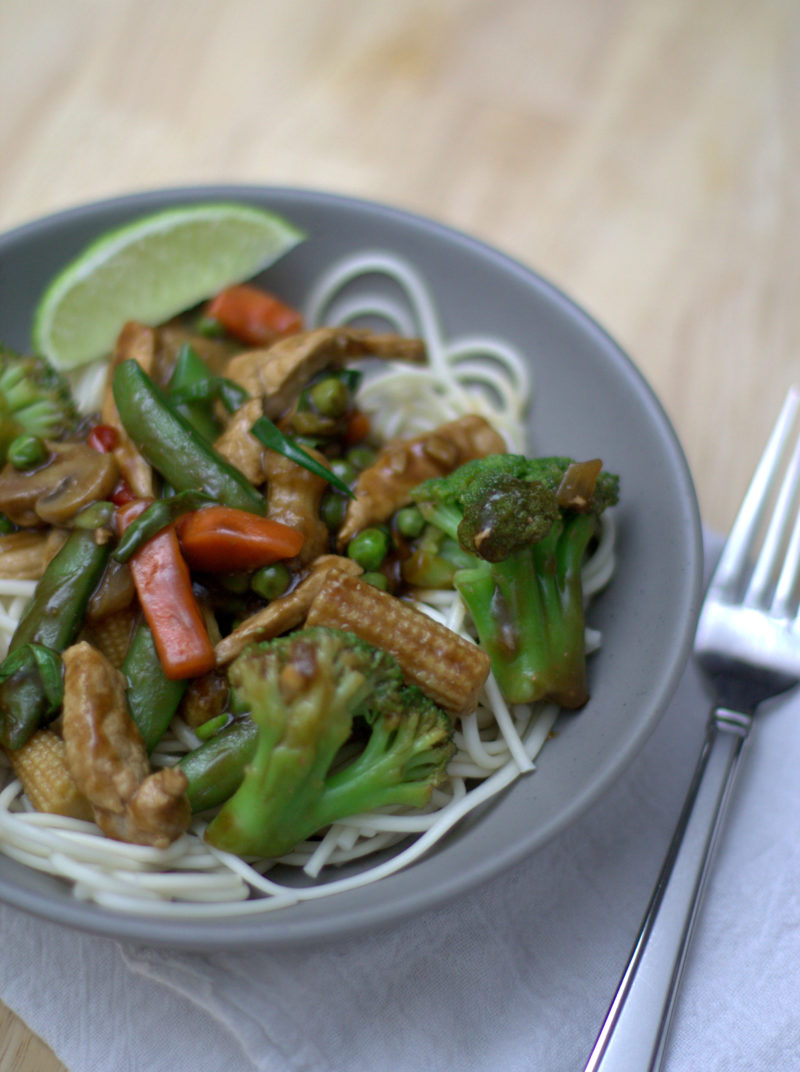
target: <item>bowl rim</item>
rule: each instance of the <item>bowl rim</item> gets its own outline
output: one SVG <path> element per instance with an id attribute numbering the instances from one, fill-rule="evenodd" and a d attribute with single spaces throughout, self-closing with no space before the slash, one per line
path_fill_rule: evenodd
<path id="1" fill-rule="evenodd" d="M 418 888 L 398 902 L 338 911 L 335 927 L 331 928 L 325 919 L 288 919 L 279 911 L 236 918 L 236 929 L 229 930 L 230 920 L 177 920 L 155 916 L 124 914 L 70 898 L 56 901 L 50 894 L 22 889 L 0 874 L 0 900 L 36 916 L 97 935 L 157 946 L 198 951 L 316 945 L 402 922 L 421 912 L 436 908 L 484 883 L 530 855 L 562 831 L 599 798 L 637 754 L 654 729 L 672 697 L 688 661 L 702 595 L 703 543 L 699 506 L 686 456 L 666 411 L 638 366 L 594 316 L 538 271 L 478 237 L 415 211 L 361 197 L 303 186 L 221 182 L 148 188 L 68 206 L 19 224 L 0 235 L 0 257 L 6 247 L 58 225 L 112 211 L 156 211 L 164 202 L 199 201 L 288 199 L 311 206 L 330 205 L 369 213 L 419 228 L 473 252 L 540 290 L 567 317 L 577 319 L 617 362 L 625 366 L 653 420 L 657 421 L 674 470 L 682 485 L 686 505 L 684 548 L 687 556 L 681 618 L 686 623 L 680 642 L 674 645 L 671 658 L 659 668 L 649 717 L 640 722 L 618 753 L 617 762 L 588 783 L 531 842 L 513 842 L 487 860 L 475 864 L 468 876 L 460 874 L 442 877 L 434 889 Z M 269 920 L 281 920 L 281 927 L 263 925 Z"/>

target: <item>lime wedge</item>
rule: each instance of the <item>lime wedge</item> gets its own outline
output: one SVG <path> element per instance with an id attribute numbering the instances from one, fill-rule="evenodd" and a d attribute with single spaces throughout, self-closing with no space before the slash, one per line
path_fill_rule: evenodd
<path id="1" fill-rule="evenodd" d="M 33 339 L 35 349 L 60 370 L 72 369 L 108 354 L 124 322 L 135 319 L 155 326 L 230 285 L 244 281 L 267 267 L 304 239 L 304 234 L 283 217 L 262 209 L 238 203 L 209 203 L 164 210 L 141 218 L 104 234 L 89 245 L 52 280 L 40 300 L 34 314 Z"/>

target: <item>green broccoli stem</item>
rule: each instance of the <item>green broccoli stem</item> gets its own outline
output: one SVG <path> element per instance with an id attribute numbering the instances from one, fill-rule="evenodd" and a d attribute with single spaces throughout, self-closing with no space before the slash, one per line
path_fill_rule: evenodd
<path id="1" fill-rule="evenodd" d="M 338 770 L 328 778 L 325 792 L 316 810 L 316 829 L 320 829 L 345 817 L 389 806 L 423 807 L 430 801 L 433 785 L 429 770 L 437 764 L 437 757 L 427 749 L 423 740 L 414 740 L 418 730 L 418 719 L 409 712 L 395 722 L 378 718 L 371 727 L 370 737 L 362 753 L 345 767 Z M 430 765 L 423 761 L 428 753 L 432 756 Z M 419 777 L 421 781 L 405 780 L 411 776 Z M 415 761 L 416 765 L 412 773 L 409 769 Z"/>
<path id="2" fill-rule="evenodd" d="M 259 728 L 255 751 L 241 784 L 208 827 L 206 838 L 212 845 L 238 854 L 271 857 L 284 855 L 320 827 L 317 812 L 327 773 L 336 755 L 349 736 L 352 728 L 351 710 L 362 702 L 368 687 L 362 673 L 344 673 L 336 685 L 335 696 L 326 696 L 324 688 L 312 685 L 307 694 L 293 703 L 291 718 L 279 719 L 274 716 L 286 707 L 277 681 L 264 680 L 259 687 L 261 698 L 259 708 L 251 713 Z M 269 801 L 281 801 L 281 807 L 264 807 Z"/>
<path id="3" fill-rule="evenodd" d="M 439 502 L 424 501 L 417 504 L 426 521 L 434 525 L 441 530 L 454 541 L 458 542 L 458 530 L 462 517 L 461 511 L 453 506 Z"/>
<path id="4" fill-rule="evenodd" d="M 592 516 L 576 514 L 553 526 L 546 539 L 514 553 L 499 563 L 480 563 L 455 575 L 455 584 L 470 612 L 481 644 L 489 655 L 496 682 L 509 703 L 530 703 L 549 698 L 570 709 L 582 706 L 587 700 L 584 631 L 585 625 L 581 571 L 585 552 L 596 528 Z"/>

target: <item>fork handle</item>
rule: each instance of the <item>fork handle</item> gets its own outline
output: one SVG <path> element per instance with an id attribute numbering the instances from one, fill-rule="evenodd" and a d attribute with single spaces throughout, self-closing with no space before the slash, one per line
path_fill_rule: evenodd
<path id="1" fill-rule="evenodd" d="M 724 815 L 752 722 L 751 716 L 722 708 L 712 710 L 701 752 L 668 850 L 626 968 L 583 1072 L 628 1072 L 632 1069 L 655 1072 L 660 1066 L 680 976 Z"/>

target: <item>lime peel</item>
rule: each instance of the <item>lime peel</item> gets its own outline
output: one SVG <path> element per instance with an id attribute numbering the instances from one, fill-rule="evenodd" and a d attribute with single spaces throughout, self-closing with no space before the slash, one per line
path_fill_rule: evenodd
<path id="1" fill-rule="evenodd" d="M 76 368 L 109 354 L 124 322 L 134 319 L 155 326 L 229 286 L 249 279 L 276 261 L 305 238 L 305 234 L 281 215 L 254 206 L 232 202 L 212 202 L 161 210 L 135 220 L 96 238 L 54 277 L 40 299 L 34 315 L 33 338 L 34 348 L 60 370 Z"/>

